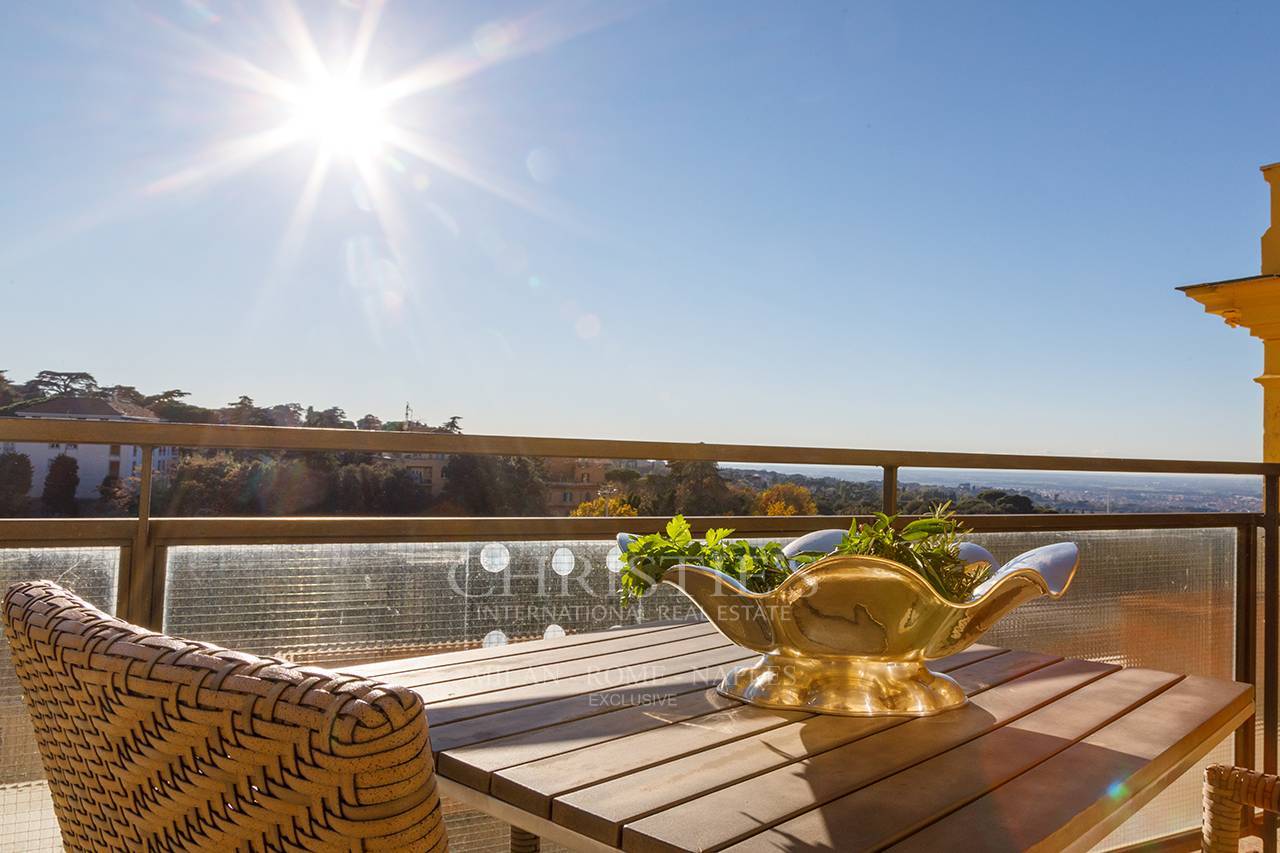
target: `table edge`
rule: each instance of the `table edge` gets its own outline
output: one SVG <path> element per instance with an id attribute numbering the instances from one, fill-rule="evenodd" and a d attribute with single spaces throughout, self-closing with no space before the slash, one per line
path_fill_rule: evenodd
<path id="1" fill-rule="evenodd" d="M 559 825 L 548 819 L 539 817 L 511 804 L 458 782 L 448 779 L 437 774 L 437 785 L 441 795 L 481 811 L 490 816 L 534 834 L 541 838 L 584 853 L 619 853 L 620 848 L 608 845 Z"/>
<path id="2" fill-rule="evenodd" d="M 1194 749 L 1142 789 L 1131 796 L 1116 810 L 1072 840 L 1048 838 L 1032 849 L 1057 850 L 1073 853 L 1083 853 L 1092 849 L 1186 772 L 1194 767 L 1226 738 L 1255 714 L 1255 702 L 1252 695 L 1246 705 L 1216 729 Z"/>

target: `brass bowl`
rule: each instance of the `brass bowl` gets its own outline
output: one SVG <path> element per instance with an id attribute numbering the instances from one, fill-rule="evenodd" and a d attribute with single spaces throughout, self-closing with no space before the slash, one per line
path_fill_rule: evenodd
<path id="1" fill-rule="evenodd" d="M 778 587 L 766 593 L 754 593 L 725 573 L 699 565 L 678 565 L 665 573 L 661 581 L 681 589 L 726 638 L 761 655 L 756 661 L 734 668 L 717 687 L 720 693 L 758 706 L 854 716 L 931 715 L 965 704 L 966 696 L 955 680 L 930 670 L 925 662 L 957 653 L 977 641 L 998 619 L 1022 603 L 1042 595 L 1058 598 L 1066 592 L 1078 566 L 1078 548 L 1072 543 L 1058 543 L 1031 550 L 1000 567 L 963 602 L 948 601 L 909 567 L 891 560 L 867 556 L 828 556 L 795 571 Z M 830 551 L 844 531 L 819 531 L 791 542 L 784 551 L 790 556 L 807 550 Z M 988 551 L 972 543 L 962 543 L 961 558 L 970 563 L 981 560 L 997 566 Z M 633 538 L 625 533 L 617 538 L 624 551 Z"/>

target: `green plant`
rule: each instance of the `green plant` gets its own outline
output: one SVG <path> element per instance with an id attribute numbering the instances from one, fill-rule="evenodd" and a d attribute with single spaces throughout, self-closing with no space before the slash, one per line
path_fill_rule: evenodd
<path id="1" fill-rule="evenodd" d="M 34 471 L 30 459 L 26 454 L 14 452 L 0 453 L 0 517 L 24 515 L 28 502 L 28 495 L 32 487 Z"/>
<path id="2" fill-rule="evenodd" d="M 859 525 L 856 520 L 833 553 L 874 556 L 893 560 L 911 568 L 944 597 L 957 602 L 966 601 L 972 596 L 974 589 L 990 577 L 994 567 L 984 563 L 967 564 L 959 558 L 959 536 L 968 532 L 947 502 L 936 507 L 931 515 L 900 525 L 898 517 L 875 512 L 875 521 Z M 805 562 L 813 561 L 806 556 Z"/>
<path id="3" fill-rule="evenodd" d="M 76 493 L 79 485 L 78 462 L 75 457 L 62 453 L 51 459 L 44 483 L 41 499 L 44 512 L 52 515 L 63 516 L 75 516 L 77 512 Z"/>
<path id="4" fill-rule="evenodd" d="M 696 540 L 684 516 L 677 515 L 669 521 L 664 532 L 636 538 L 622 555 L 620 598 L 624 606 L 647 592 L 670 569 L 681 564 L 701 565 L 724 572 L 754 592 L 766 592 L 780 585 L 793 570 L 834 554 L 863 555 L 895 560 L 911 569 L 947 599 L 958 602 L 969 600 L 977 586 L 989 578 L 994 568 L 984 563 L 967 564 L 959 558 L 959 536 L 968 532 L 947 502 L 936 507 L 931 515 L 901 524 L 898 517 L 876 512 L 874 520 L 860 525 L 856 520 L 831 554 L 810 551 L 787 558 L 778 542 L 755 546 L 741 540 L 728 541 L 734 530 L 726 528 L 708 530 L 705 540 Z"/>
<path id="5" fill-rule="evenodd" d="M 709 529 L 704 540 L 696 540 L 688 523 L 682 515 L 676 515 L 667 524 L 664 532 L 640 536 L 630 544 L 622 556 L 620 596 L 623 606 L 641 596 L 660 580 L 665 572 L 680 564 L 694 564 L 716 569 L 730 575 L 752 591 L 765 592 L 779 585 L 793 569 L 778 543 L 772 542 L 762 545 L 753 545 L 744 541 L 727 539 L 734 531 L 728 528 Z"/>

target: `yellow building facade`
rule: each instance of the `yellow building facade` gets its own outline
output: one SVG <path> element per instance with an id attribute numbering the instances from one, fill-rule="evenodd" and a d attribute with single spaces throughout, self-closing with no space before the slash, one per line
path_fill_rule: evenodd
<path id="1" fill-rule="evenodd" d="M 1261 239 L 1261 273 L 1256 276 L 1186 286 L 1179 289 L 1204 306 L 1206 312 L 1219 316 L 1230 326 L 1247 328 L 1250 333 L 1264 342 L 1264 370 L 1256 379 L 1264 389 L 1264 462 L 1280 462 L 1280 162 L 1262 167 L 1262 172 L 1271 189 L 1271 224 Z"/>

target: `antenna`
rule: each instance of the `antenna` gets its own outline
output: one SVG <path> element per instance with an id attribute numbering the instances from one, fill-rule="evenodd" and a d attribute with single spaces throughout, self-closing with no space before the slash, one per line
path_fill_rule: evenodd
<path id="1" fill-rule="evenodd" d="M 407 400 L 405 406 L 404 423 L 402 428 L 405 432 L 409 430 L 413 412 L 410 404 Z"/>

